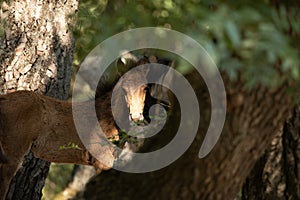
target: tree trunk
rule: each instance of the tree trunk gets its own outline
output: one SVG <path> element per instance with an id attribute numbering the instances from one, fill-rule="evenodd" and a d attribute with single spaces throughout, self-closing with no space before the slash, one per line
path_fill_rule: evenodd
<path id="1" fill-rule="evenodd" d="M 259 160 L 256 164 L 243 186 L 242 197 L 243 200 L 262 199 L 270 200 L 277 199 L 300 199 L 300 170 L 299 166 L 300 152 L 300 133 L 299 129 L 300 125 L 300 106 L 295 107 L 292 118 L 284 125 L 283 133 L 277 135 L 275 139 L 273 139 L 271 146 Z"/>
<path id="2" fill-rule="evenodd" d="M 0 72 L 0 95 L 18 90 L 30 90 L 45 94 L 60 99 L 66 99 L 68 95 L 71 74 L 74 43 L 69 26 L 74 26 L 74 18 L 70 17 L 77 9 L 77 0 L 63 1 L 49 0 L 51 1 L 35 0 L 24 1 L 22 0 L 14 0 L 16 1 L 2 2 L 1 9 L 1 21 L 5 21 L 4 27 L 5 29 L 4 35 L 0 41 L 0 61 L 1 65 Z M 34 158 L 30 152 L 25 158 L 22 166 L 12 181 L 6 199 L 22 199 L 27 200 L 40 199 L 42 195 L 41 191 L 48 172 L 49 162 Z"/>
<path id="3" fill-rule="evenodd" d="M 283 131 L 279 132 L 270 144 L 269 148 L 265 152 L 262 157 L 258 160 L 245 182 L 242 189 L 242 200 L 263 199 L 269 200 L 278 199 L 300 199 L 300 169 L 299 167 L 300 153 L 299 149 L 300 145 L 300 108 L 298 104 L 294 109 L 292 118 L 284 124 Z M 295 1 L 282 1 L 274 0 L 270 3 L 280 12 L 282 8 L 286 8 L 286 18 L 289 23 L 294 16 L 291 11 L 295 8 L 299 8 L 300 6 L 299 2 Z M 289 29 L 286 33 L 287 36 L 296 40 L 299 35 L 293 29 L 294 27 L 290 25 Z"/>
<path id="4" fill-rule="evenodd" d="M 94 167 L 90 166 L 82 165 L 74 165 L 74 168 L 72 174 L 72 180 L 71 180 L 66 188 L 55 196 L 54 199 L 66 200 L 77 199 L 82 199 L 83 194 L 85 187 L 85 186 L 87 183 L 91 178 L 91 177 L 95 176 L 96 172 Z"/>
<path id="5" fill-rule="evenodd" d="M 278 88 L 269 89 L 263 86 L 259 86 L 252 90 L 246 89 L 241 81 L 233 83 L 228 81 L 224 76 L 225 85 L 228 97 L 227 114 L 226 122 L 221 137 L 211 153 L 206 157 L 202 159 L 198 159 L 198 153 L 209 123 L 210 117 L 210 102 L 208 93 L 205 88 L 204 84 L 200 82 L 201 78 L 195 73 L 187 77 L 194 87 L 200 103 L 201 119 L 197 136 L 194 142 L 185 154 L 169 166 L 154 172 L 139 174 L 131 174 L 113 170 L 103 173 L 91 180 L 86 189 L 85 196 L 86 199 L 198 199 L 213 200 L 234 199 L 240 190 L 244 181 L 258 159 L 263 153 L 270 142 L 282 128 L 283 123 L 288 117 L 293 105 L 291 102 L 291 96 L 287 95 L 285 86 Z M 160 134 L 149 141 L 147 146 L 152 150 L 155 147 L 166 144 L 170 139 L 170 134 L 176 133 L 175 123 L 171 123 Z M 174 105 L 172 109 L 173 115 L 178 115 L 178 105 Z"/>

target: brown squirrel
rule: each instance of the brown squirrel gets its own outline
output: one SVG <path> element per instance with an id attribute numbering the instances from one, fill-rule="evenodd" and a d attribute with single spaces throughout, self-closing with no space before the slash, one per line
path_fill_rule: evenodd
<path id="1" fill-rule="evenodd" d="M 111 168 L 115 159 L 115 151 L 114 147 L 109 145 L 101 147 L 101 152 L 109 166 L 105 165 L 92 156 L 83 144 L 77 133 L 72 114 L 72 103 L 67 101 L 62 101 L 29 91 L 18 91 L 6 95 L 0 96 L 0 199 L 4 199 L 7 189 L 12 178 L 22 163 L 23 158 L 30 150 L 37 157 L 51 162 L 64 163 L 71 163 L 87 165 L 93 165 L 99 173 L 103 169 L 107 169 Z M 76 103 L 76 107 L 83 115 L 82 119 L 86 125 L 86 130 L 87 134 L 93 132 L 93 128 L 96 124 L 89 123 L 89 111 L 95 107 L 99 123 L 104 133 L 104 136 L 99 136 L 99 142 L 104 141 L 103 137 L 110 138 L 118 136 L 118 128 L 114 121 L 111 109 L 111 89 L 101 93 L 96 93 L 95 105 L 93 101 L 88 101 Z M 126 118 L 135 121 L 142 120 L 144 110 L 146 95 L 145 88 L 148 86 L 145 84 L 138 87 L 133 87 L 136 82 L 147 82 L 147 71 L 142 71 L 133 72 L 127 79 L 120 78 L 118 83 L 120 87 L 119 91 L 120 93 L 116 105 L 126 103 L 128 109 L 125 113 L 130 114 Z M 143 57 L 143 65 L 145 59 Z M 123 111 L 120 115 L 124 115 Z M 135 63 L 140 64 L 141 62 Z"/>

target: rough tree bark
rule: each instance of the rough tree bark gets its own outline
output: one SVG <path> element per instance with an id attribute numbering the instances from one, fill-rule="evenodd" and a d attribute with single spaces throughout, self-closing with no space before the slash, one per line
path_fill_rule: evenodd
<path id="1" fill-rule="evenodd" d="M 5 29 L 4 35 L 0 41 L 0 61 L 1 65 L 0 72 L 0 95 L 18 90 L 30 90 L 45 94 L 60 99 L 66 99 L 68 95 L 71 73 L 74 42 L 71 33 L 70 29 L 74 24 L 74 20 L 71 16 L 76 13 L 78 4 L 77 0 L 63 1 L 49 0 L 51 1 L 35 0 L 29 0 L 27 1 L 19 0 L 13 1 L 4 1 L 1 5 L 1 20 Z M 49 162 L 34 158 L 30 152 L 25 158 L 22 166 L 12 181 L 7 195 L 7 199 L 28 199 L 32 200 L 41 198 L 41 190 L 48 172 Z"/>
<path id="2" fill-rule="evenodd" d="M 299 166 L 300 152 L 300 107 L 296 105 L 291 119 L 285 123 L 282 133 L 281 131 L 273 140 L 270 148 L 268 148 L 264 155 L 259 159 L 243 186 L 242 197 L 243 200 L 266 199 L 266 200 L 281 199 L 300 199 L 300 170 Z"/>
<path id="3" fill-rule="evenodd" d="M 200 103 L 201 117 L 199 130 L 196 138 L 194 142 L 185 154 L 171 165 L 163 169 L 154 172 L 142 174 L 132 174 L 120 172 L 113 170 L 102 173 L 90 182 L 87 186 L 85 194 L 85 199 L 206 199 L 234 199 L 240 190 L 244 181 L 258 159 L 263 153 L 272 139 L 282 128 L 283 123 L 288 117 L 293 105 L 291 98 L 286 92 L 286 86 L 269 89 L 263 86 L 258 86 L 253 90 L 246 89 L 242 81 L 233 83 L 224 78 L 228 99 L 228 108 L 226 122 L 220 139 L 211 153 L 203 159 L 198 158 L 199 148 L 208 127 L 210 116 L 210 103 L 206 89 L 199 76 L 194 73 L 188 77 L 194 87 Z M 176 133 L 176 128 L 173 123 L 149 143 L 149 148 L 156 147 L 170 140 L 170 134 Z M 173 110 L 176 116 L 178 106 L 174 105 Z"/>

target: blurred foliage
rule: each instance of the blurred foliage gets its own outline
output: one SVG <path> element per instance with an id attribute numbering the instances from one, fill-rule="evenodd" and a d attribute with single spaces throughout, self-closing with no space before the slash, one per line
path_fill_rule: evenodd
<path id="1" fill-rule="evenodd" d="M 276 1 L 225 1 L 191 0 L 186 1 L 174 0 L 155 0 L 151 1 L 131 0 L 92 0 L 90 1 L 80 1 L 78 15 L 78 25 L 76 30 L 74 31 L 76 39 L 75 64 L 79 64 L 86 55 L 99 43 L 109 37 L 122 31 L 138 27 L 153 26 L 166 27 L 179 31 L 188 35 L 197 40 L 207 51 L 220 69 L 226 72 L 232 80 L 243 79 L 251 87 L 257 84 L 262 84 L 270 86 L 275 86 L 286 80 L 294 84 L 299 84 L 300 74 L 300 67 L 299 52 L 300 42 L 299 38 L 300 32 L 300 20 L 299 11 L 300 5 L 295 1 L 287 1 L 288 3 L 280 3 Z"/>
<path id="2" fill-rule="evenodd" d="M 71 176 L 73 169 L 74 165 L 72 164 L 58 164 L 52 163 L 50 167 L 50 170 L 43 189 L 43 195 L 42 199 L 45 200 L 51 200 L 60 192 L 64 190 L 67 186 L 72 177 Z"/>

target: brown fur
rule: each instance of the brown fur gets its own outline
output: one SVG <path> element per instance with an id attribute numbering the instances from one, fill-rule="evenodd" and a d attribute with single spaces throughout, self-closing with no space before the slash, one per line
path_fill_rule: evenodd
<path id="1" fill-rule="evenodd" d="M 0 152 L 0 163 L 7 163 L 8 162 L 7 158 L 3 155 L 2 150 Z"/>
<path id="2" fill-rule="evenodd" d="M 0 146 L 8 162 L 6 163 L 0 163 L 0 199 L 4 198 L 10 182 L 12 178 L 21 164 L 24 156 L 31 150 L 36 157 L 52 162 L 63 163 L 73 163 L 87 165 L 92 165 L 100 171 L 112 167 L 110 166 L 105 166 L 91 155 L 83 145 L 78 135 L 74 124 L 72 112 L 72 103 L 65 101 L 61 101 L 29 91 L 18 91 L 13 93 L 0 96 Z M 90 116 L 89 112 L 92 108 L 96 107 L 99 122 L 106 138 L 117 136 L 118 131 L 111 113 L 111 92 L 101 96 L 96 101 L 96 105 L 91 101 L 76 103 L 76 108 L 84 115 L 83 119 L 86 125 L 85 129 L 87 133 L 91 133 L 96 124 L 91 124 L 89 121 Z M 143 113 L 145 93 L 138 91 L 132 91 L 133 86 L 136 82 L 128 81 L 122 79 L 120 85 L 126 94 L 133 94 L 137 93 L 138 95 L 125 97 L 132 100 L 127 102 L 130 110 L 135 109 L 136 112 Z M 108 146 L 100 153 L 105 155 L 106 159 L 113 162 L 115 149 Z M 145 81 L 146 77 L 146 73 L 133 73 L 136 81 Z M 74 144 L 76 147 L 67 148 L 70 144 Z M 131 102 L 139 102 L 139 104 L 132 105 Z M 137 101 L 133 98 L 141 98 Z M 124 99 L 124 95 L 119 97 Z M 99 137 L 99 142 L 101 142 L 101 137 Z M 145 86 L 143 84 L 142 91 Z M 61 147 L 67 147 L 62 149 Z"/>
<path id="3" fill-rule="evenodd" d="M 0 114 L 2 123 L 0 135 L 0 140 L 3 151 L 9 162 L 0 165 L 0 192 L 2 199 L 6 192 L 8 184 L 22 162 L 24 155 L 28 153 L 30 149 L 36 157 L 52 162 L 63 163 L 72 163 L 88 165 L 93 165 L 99 170 L 108 168 L 90 155 L 83 145 L 76 131 L 73 120 L 72 113 L 72 106 L 70 102 L 60 101 L 28 91 L 20 91 L 0 97 Z M 117 130 L 115 126 L 105 124 L 105 128 L 107 135 L 117 134 Z M 104 153 L 113 161 L 113 149 L 109 149 Z M 89 102 L 84 102 L 79 106 L 83 110 L 90 106 Z M 75 144 L 77 148 L 68 148 L 69 144 Z M 87 132 L 92 129 L 87 128 Z M 100 124 L 103 124 L 100 119 Z M 63 149 L 60 147 L 67 147 Z"/>

